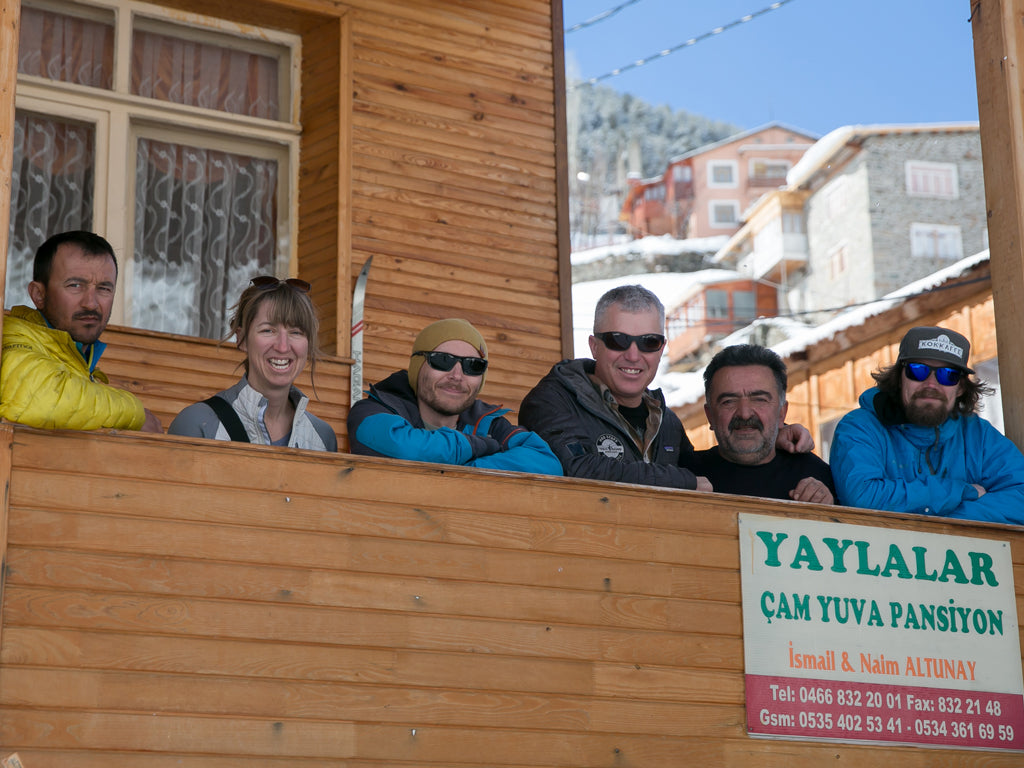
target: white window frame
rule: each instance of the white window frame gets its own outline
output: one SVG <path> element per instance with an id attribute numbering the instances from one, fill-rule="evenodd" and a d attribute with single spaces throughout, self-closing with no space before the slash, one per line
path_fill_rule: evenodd
<path id="1" fill-rule="evenodd" d="M 922 258 L 943 259 L 952 261 L 963 258 L 962 228 L 958 225 L 912 222 L 909 229 L 910 243 L 910 254 L 912 258 Z M 937 246 L 933 249 L 922 249 L 918 247 L 920 243 L 929 241 Z"/>
<path id="2" fill-rule="evenodd" d="M 710 200 L 708 203 L 708 211 L 709 227 L 719 229 L 733 229 L 739 226 L 741 209 L 739 201 L 733 200 Z M 730 222 L 720 222 L 715 215 L 715 208 L 718 206 L 726 206 L 731 207 L 734 213 L 734 219 Z"/>
<path id="3" fill-rule="evenodd" d="M 717 189 L 733 189 L 737 188 L 739 184 L 738 177 L 739 165 L 737 161 L 733 160 L 709 160 L 707 163 L 707 184 L 708 188 Z M 715 168 L 728 167 L 732 178 L 730 182 L 718 182 L 714 180 Z"/>
<path id="4" fill-rule="evenodd" d="M 949 163 L 914 160 L 906 160 L 905 165 L 905 184 L 907 196 L 944 199 L 959 199 L 958 166 L 954 163 Z M 948 191 L 940 189 L 948 185 Z"/>
<path id="5" fill-rule="evenodd" d="M 836 245 L 828 251 L 829 274 L 831 280 L 835 280 L 847 272 L 849 265 L 849 250 L 848 243 L 844 241 Z"/>
<path id="6" fill-rule="evenodd" d="M 267 28 L 257 28 L 197 14 L 183 13 L 133 0 L 96 0 L 87 3 L 69 0 L 30 0 L 26 5 L 50 11 L 92 18 L 97 8 L 112 10 L 115 18 L 113 91 L 18 74 L 15 107 L 55 118 L 69 118 L 93 123 L 96 129 L 94 208 L 93 228 L 107 238 L 115 249 L 120 269 L 111 323 L 127 325 L 132 286 L 131 275 L 134 262 L 134 196 L 132 192 L 136 154 L 135 139 L 140 133 L 159 140 L 274 158 L 279 164 L 277 247 L 276 254 L 278 274 L 297 274 L 297 239 L 292 232 L 298 221 L 301 55 L 301 36 Z M 222 44 L 270 56 L 287 51 L 287 56 L 278 56 L 281 120 L 271 120 L 167 102 L 132 94 L 129 83 L 133 24 L 148 31 L 162 31 L 172 35 L 188 27 L 191 39 Z"/>
<path id="7" fill-rule="evenodd" d="M 748 178 L 780 178 L 784 182 L 787 175 L 792 166 L 792 162 L 788 160 L 780 158 L 758 157 L 751 157 L 748 162 Z M 785 168 L 781 176 L 768 176 L 764 174 L 757 174 L 754 167 L 759 163 L 766 165 L 777 165 Z"/>

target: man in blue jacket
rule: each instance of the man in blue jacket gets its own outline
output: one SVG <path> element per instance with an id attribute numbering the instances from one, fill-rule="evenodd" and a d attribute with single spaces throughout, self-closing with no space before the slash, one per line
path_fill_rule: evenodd
<path id="1" fill-rule="evenodd" d="M 447 319 L 433 323 L 422 330 L 415 340 L 408 369 L 396 372 L 369 390 L 369 396 L 354 405 L 347 420 L 350 448 L 352 453 L 485 468 L 562 475 L 561 465 L 545 442 L 537 435 L 511 423 L 504 416 L 509 410 L 482 402 L 477 397 L 482 387 L 488 365 L 486 344 L 481 334 L 466 320 Z"/>
<path id="2" fill-rule="evenodd" d="M 968 366 L 970 345 L 966 338 L 953 330 L 937 327 L 914 327 L 902 339 L 896 364 L 872 374 L 878 385 L 860 395 L 860 408 L 846 415 L 838 425 L 829 457 L 840 503 L 851 506 L 1002 523 L 1024 524 L 1024 458 L 1015 445 L 977 414 L 980 397 L 992 390 L 983 383 L 970 378 L 975 372 Z"/>

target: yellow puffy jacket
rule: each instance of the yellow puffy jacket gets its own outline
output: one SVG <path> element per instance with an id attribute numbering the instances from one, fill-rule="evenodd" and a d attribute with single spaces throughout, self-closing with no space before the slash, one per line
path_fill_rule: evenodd
<path id="1" fill-rule="evenodd" d="M 4 320 L 0 361 L 0 417 L 32 427 L 87 430 L 106 428 L 139 430 L 145 422 L 145 412 L 141 401 L 132 393 L 110 386 L 107 377 L 96 368 L 90 376 L 89 366 L 67 332 L 50 328 L 39 311 L 25 306 L 15 306 Z"/>

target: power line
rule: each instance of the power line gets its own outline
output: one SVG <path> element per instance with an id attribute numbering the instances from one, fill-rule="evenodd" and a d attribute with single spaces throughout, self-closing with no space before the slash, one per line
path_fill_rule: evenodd
<path id="1" fill-rule="evenodd" d="M 610 18 L 624 9 L 641 1 L 639 0 L 627 0 L 627 1 L 609 10 L 607 10 L 589 19 L 565 29 L 565 35 L 588 27 Z"/>
<path id="2" fill-rule="evenodd" d="M 665 49 L 599 76 L 583 80 L 585 84 L 593 85 L 660 59 L 738 26 L 780 8 L 794 0 L 779 0 L 770 5 L 755 12 L 744 16 L 731 22 L 689 39 L 684 42 Z M 570 91 L 579 86 L 574 84 L 566 89 Z M 619 9 L 613 9 L 613 13 Z M 620 7 L 625 7 L 627 3 Z"/>

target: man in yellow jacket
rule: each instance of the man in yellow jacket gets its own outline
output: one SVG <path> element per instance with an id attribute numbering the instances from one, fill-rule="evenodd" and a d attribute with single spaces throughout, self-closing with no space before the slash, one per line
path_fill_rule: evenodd
<path id="1" fill-rule="evenodd" d="M 163 432 L 159 419 L 132 393 L 111 386 L 97 364 L 106 345 L 98 340 L 110 319 L 115 290 L 118 266 L 111 245 L 103 238 L 87 231 L 70 231 L 50 237 L 35 253 L 32 282 L 27 287 L 36 309 L 16 305 L 4 321 L 0 362 L 0 417 L 34 427 L 89 430 L 104 428 Z"/>

